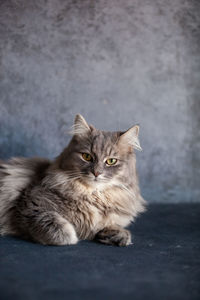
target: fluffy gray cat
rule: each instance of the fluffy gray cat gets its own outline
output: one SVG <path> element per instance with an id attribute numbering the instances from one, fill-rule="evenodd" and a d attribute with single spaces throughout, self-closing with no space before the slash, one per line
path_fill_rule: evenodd
<path id="1" fill-rule="evenodd" d="M 48 245 L 67 245 L 74 244 L 83 239 L 94 239 L 106 244 L 125 246 L 131 244 L 131 233 L 124 228 L 130 224 L 140 212 L 144 211 L 145 202 L 140 193 L 136 171 L 136 161 L 134 149 L 141 149 L 138 138 L 139 126 L 134 126 L 125 132 L 109 132 L 101 131 L 88 124 L 81 115 L 77 115 L 75 119 L 72 138 L 69 144 L 54 161 L 38 158 L 14 158 L 8 162 L 0 162 L 0 235 L 14 235 Z"/>

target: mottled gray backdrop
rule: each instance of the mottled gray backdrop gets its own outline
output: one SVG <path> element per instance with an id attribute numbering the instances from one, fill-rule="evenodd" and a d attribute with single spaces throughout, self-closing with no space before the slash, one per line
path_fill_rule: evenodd
<path id="1" fill-rule="evenodd" d="M 0 0 L 0 158 L 6 158 L 13 156 L 46 156 L 52 158 L 56 156 L 68 142 L 67 129 L 71 126 L 75 113 L 82 113 L 89 122 L 104 130 L 126 129 L 137 122 L 141 124 L 140 134 L 143 153 L 137 153 L 139 174 L 144 197 L 150 202 L 181 202 L 200 201 L 200 0 L 74 0 L 39 0 L 35 1 L 9 0 Z"/>

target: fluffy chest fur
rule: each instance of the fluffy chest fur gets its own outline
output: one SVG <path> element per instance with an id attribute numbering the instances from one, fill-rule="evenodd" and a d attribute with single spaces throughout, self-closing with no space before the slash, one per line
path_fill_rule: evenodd
<path id="1" fill-rule="evenodd" d="M 57 186 L 58 190 L 62 192 L 63 198 L 63 205 L 58 205 L 60 210 L 62 206 L 62 215 L 69 220 L 75 227 L 79 238 L 84 239 L 88 238 L 92 239 L 97 232 L 106 226 L 118 225 L 124 227 L 128 225 L 134 218 L 138 212 L 143 210 L 143 206 L 138 204 L 139 193 L 138 195 L 133 191 L 123 188 L 114 186 L 104 189 L 93 188 L 86 186 L 77 180 L 72 182 L 63 184 L 62 187 L 60 183 L 65 181 L 56 175 L 57 178 L 52 180 L 54 181 L 58 180 L 59 187 Z"/>

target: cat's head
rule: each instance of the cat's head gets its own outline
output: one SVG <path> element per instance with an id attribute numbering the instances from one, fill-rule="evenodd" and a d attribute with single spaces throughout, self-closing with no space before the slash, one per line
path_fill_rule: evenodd
<path id="1" fill-rule="evenodd" d="M 130 176 L 134 176 L 135 170 L 135 162 L 134 149 L 142 150 L 141 149 L 138 137 L 139 127 L 137 124 L 124 132 L 108 132 L 99 130 L 88 124 L 84 118 L 79 114 L 75 118 L 73 129 L 72 131 L 73 137 L 70 143 L 61 155 L 61 166 L 66 172 L 70 179 L 75 179 L 80 180 L 86 184 L 94 187 L 110 185 L 125 182 L 129 179 Z"/>

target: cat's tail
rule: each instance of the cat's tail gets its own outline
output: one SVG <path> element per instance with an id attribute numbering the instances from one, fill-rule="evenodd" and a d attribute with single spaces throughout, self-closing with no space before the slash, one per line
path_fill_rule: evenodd
<path id="1" fill-rule="evenodd" d="M 35 176 L 39 176 L 50 165 L 50 161 L 46 159 L 38 158 L 14 158 L 6 162 L 0 160 L 0 235 L 7 234 L 11 234 L 9 227 L 9 223 L 10 217 L 15 206 L 15 200 L 19 197 L 21 192 L 31 183 Z"/>

